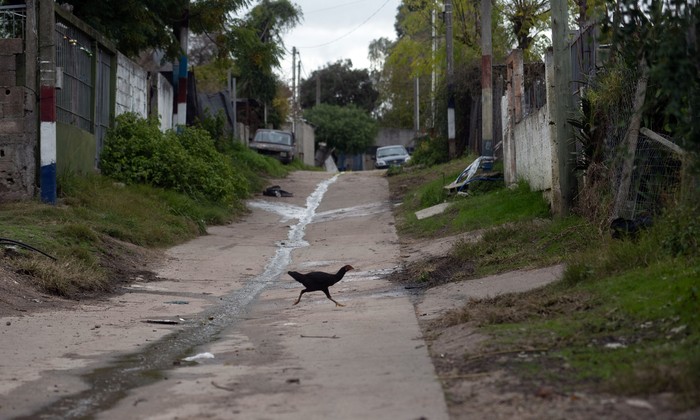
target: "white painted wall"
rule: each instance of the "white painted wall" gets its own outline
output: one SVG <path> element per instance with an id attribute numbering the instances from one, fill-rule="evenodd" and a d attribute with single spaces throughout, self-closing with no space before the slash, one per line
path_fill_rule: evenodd
<path id="1" fill-rule="evenodd" d="M 117 58 L 117 76 L 115 102 L 116 100 L 115 110 L 116 116 L 128 112 L 133 112 L 145 118 L 148 116 L 147 95 L 148 91 L 147 72 L 120 52 Z"/>
<path id="2" fill-rule="evenodd" d="M 539 109 L 536 113 L 530 114 L 513 127 L 513 135 L 515 154 L 515 166 L 518 179 L 525 179 L 533 190 L 546 191 L 552 189 L 552 149 L 549 126 L 548 107 L 546 106 Z"/>
<path id="3" fill-rule="evenodd" d="M 157 91 L 157 108 L 156 106 L 160 122 L 161 131 L 165 131 L 173 128 L 173 113 L 174 89 L 170 82 L 162 75 L 158 72 L 156 81 Z"/>

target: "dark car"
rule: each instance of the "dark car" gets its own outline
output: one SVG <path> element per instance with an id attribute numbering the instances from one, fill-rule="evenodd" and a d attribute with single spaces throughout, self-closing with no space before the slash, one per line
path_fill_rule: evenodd
<path id="1" fill-rule="evenodd" d="M 253 139 L 249 144 L 249 148 L 256 150 L 259 153 L 277 158 L 284 163 L 289 163 L 294 159 L 295 153 L 295 142 L 294 135 L 290 132 L 278 130 L 266 129 L 258 129 Z"/>

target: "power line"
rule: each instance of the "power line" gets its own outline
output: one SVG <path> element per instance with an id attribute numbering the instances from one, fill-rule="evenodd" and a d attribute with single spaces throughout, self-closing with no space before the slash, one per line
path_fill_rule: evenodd
<path id="1" fill-rule="evenodd" d="M 365 2 L 366 0 L 360 0 L 358 1 L 350 2 L 325 8 L 313 10 L 308 12 L 304 12 L 305 15 L 311 14 L 319 12 L 331 10 L 347 6 Z"/>
<path id="2" fill-rule="evenodd" d="M 308 46 L 297 47 L 306 49 L 317 48 L 329 45 L 338 41 L 348 36 L 353 33 L 368 22 L 371 19 L 381 11 L 385 5 L 389 3 L 390 0 L 386 0 L 381 6 L 360 24 L 356 27 L 350 31 L 343 35 L 335 39 L 325 43 L 317 45 Z"/>

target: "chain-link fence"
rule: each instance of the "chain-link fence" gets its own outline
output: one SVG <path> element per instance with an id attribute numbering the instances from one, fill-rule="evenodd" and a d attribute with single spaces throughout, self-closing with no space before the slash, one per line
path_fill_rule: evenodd
<path id="1" fill-rule="evenodd" d="M 636 150 L 628 150 L 630 142 L 625 141 L 634 109 L 634 99 L 640 75 L 638 69 L 618 70 L 618 97 L 614 104 L 609 105 L 605 111 L 607 123 L 603 161 L 610 171 L 611 192 L 622 195 L 621 205 L 616 209 L 617 213 L 609 216 L 631 219 L 658 214 L 661 210 L 673 201 L 681 183 L 682 161 L 682 152 L 673 139 L 662 136 L 642 128 L 636 142 Z M 618 191 L 626 184 L 622 181 L 625 162 L 630 159 L 632 163 L 628 191 Z"/>

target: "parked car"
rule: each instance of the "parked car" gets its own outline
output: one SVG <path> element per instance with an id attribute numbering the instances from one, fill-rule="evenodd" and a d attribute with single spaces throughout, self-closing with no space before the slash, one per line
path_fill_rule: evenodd
<path id="1" fill-rule="evenodd" d="M 293 159 L 295 155 L 295 139 L 293 133 L 285 131 L 268 129 L 258 129 L 253 139 L 249 144 L 249 148 L 256 150 L 259 153 L 277 158 L 284 163 L 290 163 Z"/>
<path id="2" fill-rule="evenodd" d="M 405 147 L 401 145 L 393 145 L 380 147 L 376 151 L 375 168 L 380 169 L 387 168 L 391 166 L 400 166 L 410 161 L 411 157 Z"/>

